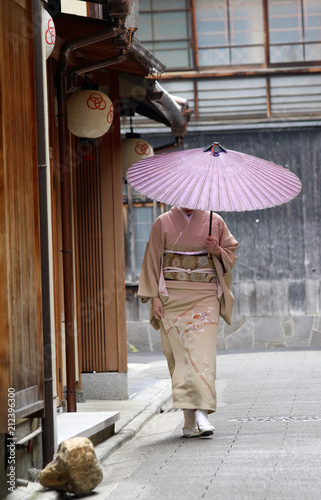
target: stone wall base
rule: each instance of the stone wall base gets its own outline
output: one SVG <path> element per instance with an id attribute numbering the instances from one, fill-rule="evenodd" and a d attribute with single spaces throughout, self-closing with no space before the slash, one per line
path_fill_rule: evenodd
<path id="1" fill-rule="evenodd" d="M 295 315 L 290 316 L 283 316 L 239 317 L 233 321 L 231 325 L 227 325 L 221 318 L 219 323 L 217 344 L 218 350 L 241 350 L 278 347 L 291 348 L 316 348 L 321 347 L 321 315 Z M 131 351 L 135 349 L 142 352 L 151 351 L 162 351 L 161 344 L 160 331 L 156 331 L 152 328 L 147 320 L 141 321 L 127 321 L 128 350 Z"/>
<path id="2" fill-rule="evenodd" d="M 123 400 L 128 399 L 128 386 L 127 373 L 109 372 L 104 373 L 82 373 L 81 376 L 82 390 L 85 400 Z"/>

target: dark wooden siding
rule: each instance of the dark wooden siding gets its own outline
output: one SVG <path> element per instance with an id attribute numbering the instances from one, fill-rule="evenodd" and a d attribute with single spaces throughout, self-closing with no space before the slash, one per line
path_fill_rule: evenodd
<path id="1" fill-rule="evenodd" d="M 97 371 L 106 371 L 105 344 L 105 323 L 104 319 L 105 311 L 102 306 L 103 276 L 102 233 L 100 177 L 99 147 L 93 147 L 91 153 L 92 159 L 87 159 L 79 153 L 75 177 L 76 181 L 75 192 L 78 218 L 77 231 L 77 250 L 78 258 L 79 286 L 78 322 L 81 335 L 81 343 L 82 347 L 81 358 L 82 371 L 86 372 Z M 81 151 L 81 143 L 77 141 L 76 151 Z"/>
<path id="2" fill-rule="evenodd" d="M 0 200 L 1 222 L 1 310 L 1 356 L 5 363 L 1 364 L 0 383 L 1 390 L 7 391 L 8 385 L 16 389 L 16 418 L 25 416 L 43 407 L 43 365 L 42 346 L 39 224 L 35 95 L 32 28 L 32 0 L 21 1 L 3 0 L 0 7 L 1 28 L 0 59 L 1 81 L 0 87 L 2 136 L 0 144 L 1 150 L 0 163 L 1 179 Z M 1 394 L 2 402 L 5 395 Z"/>
<path id="3" fill-rule="evenodd" d="M 125 287 L 125 269 L 122 204 L 122 180 L 120 122 L 119 106 L 116 106 L 112 125 L 107 134 L 97 140 L 91 152 L 93 160 L 85 160 L 81 153 L 79 140 L 75 140 L 75 169 L 74 177 L 76 257 L 77 295 L 77 321 L 80 346 L 81 372 L 105 372 L 110 371 L 127 372 L 126 298 Z M 110 72 L 106 77 L 105 85 L 110 84 L 110 97 L 113 102 L 119 102 L 117 73 Z"/>

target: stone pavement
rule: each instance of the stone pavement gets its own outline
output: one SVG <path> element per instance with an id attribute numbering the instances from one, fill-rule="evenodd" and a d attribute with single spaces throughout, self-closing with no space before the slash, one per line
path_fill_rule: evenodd
<path id="1" fill-rule="evenodd" d="M 208 438 L 183 439 L 181 431 L 183 420 L 181 411 L 170 411 L 170 404 L 163 413 L 156 414 L 160 406 L 156 393 L 145 406 L 147 421 L 143 426 L 142 413 L 138 413 L 111 440 L 117 440 L 126 427 L 136 437 L 124 443 L 120 442 L 111 450 L 101 453 L 107 457 L 103 462 L 104 478 L 91 497 L 98 500 L 157 500 L 176 499 L 261 500 L 321 500 L 321 350 L 307 350 L 269 350 L 219 354 L 217 376 L 218 409 L 210 418 L 216 428 L 215 436 Z M 136 370 L 137 382 L 145 380 L 145 386 L 140 394 L 158 384 L 166 384 L 159 393 L 163 392 L 163 406 L 168 398 L 168 379 L 157 380 L 157 372 L 166 375 L 166 365 L 163 359 L 151 360 L 140 355 Z M 59 493 L 46 491 L 28 492 L 19 487 L 10 497 L 14 499 L 60 499 Z M 139 393 L 126 403 L 138 400 Z M 96 448 L 107 445 L 109 440 Z M 151 376 L 148 380 L 148 370 Z"/>
<path id="2" fill-rule="evenodd" d="M 124 500 L 175 499 L 262 500 L 268 499 L 281 500 L 321 500 L 321 350 L 304 351 L 270 351 L 220 355 L 218 359 L 217 385 L 219 402 L 216 414 L 209 416 L 217 430 L 212 438 L 185 439 L 181 437 L 182 412 L 165 412 L 157 416 L 131 441 L 111 456 L 104 464 L 104 481 L 97 489 L 97 500 Z"/>

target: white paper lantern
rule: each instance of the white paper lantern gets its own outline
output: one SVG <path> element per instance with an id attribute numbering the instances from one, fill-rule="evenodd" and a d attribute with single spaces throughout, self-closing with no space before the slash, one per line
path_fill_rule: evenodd
<path id="1" fill-rule="evenodd" d="M 105 134 L 109 129 L 113 120 L 113 104 L 107 95 L 100 91 L 96 90 L 81 90 L 71 95 L 68 100 L 68 126 L 70 131 L 77 137 L 92 138 L 98 138 Z"/>
<path id="2" fill-rule="evenodd" d="M 146 157 L 154 156 L 154 152 L 152 146 L 147 142 L 139 137 L 135 138 L 130 138 L 126 137 L 126 138 L 122 140 L 122 173 L 125 178 L 127 170 L 130 166 L 141 159 L 148 158 Z"/>
<path id="3" fill-rule="evenodd" d="M 45 48 L 45 50 L 46 59 L 50 56 L 54 48 L 55 43 L 56 39 L 56 32 L 54 23 L 52 18 L 48 12 L 44 9 L 43 21 L 44 23 Z"/>

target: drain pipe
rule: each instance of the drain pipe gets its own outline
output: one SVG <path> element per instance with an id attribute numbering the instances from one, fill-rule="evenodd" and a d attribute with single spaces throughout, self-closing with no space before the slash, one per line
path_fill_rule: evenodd
<path id="1" fill-rule="evenodd" d="M 57 83 L 59 138 L 59 150 L 60 160 L 61 182 L 62 226 L 64 293 L 65 323 L 66 351 L 67 397 L 67 412 L 77 412 L 76 400 L 75 357 L 75 343 L 73 298 L 73 260 L 72 235 L 71 171 L 72 167 L 69 140 L 69 134 L 67 120 L 67 70 L 68 58 L 70 51 L 104 40 L 115 37 L 122 34 L 129 35 L 128 47 L 120 48 L 121 56 L 112 58 L 84 67 L 78 67 L 71 71 L 71 76 L 90 71 L 123 61 L 132 39 L 132 31 L 128 30 L 122 25 L 115 27 L 108 27 L 107 29 L 66 42 L 61 47 L 58 64 Z"/>
<path id="2" fill-rule="evenodd" d="M 171 125 L 172 133 L 175 137 L 184 137 L 187 131 L 187 127 L 191 112 L 189 109 L 187 100 L 173 96 L 166 91 L 159 83 L 158 81 L 153 81 L 149 87 L 149 99 L 153 102 L 154 106 L 163 111 L 167 117 Z"/>
<path id="3" fill-rule="evenodd" d="M 59 71 L 57 83 L 58 110 L 60 167 L 62 226 L 63 279 L 64 291 L 65 335 L 66 361 L 67 389 L 67 412 L 76 412 L 76 389 L 75 366 L 75 345 L 74 324 L 73 295 L 73 264 L 72 241 L 72 215 L 71 192 L 71 159 L 69 143 L 69 135 L 67 123 L 67 106 L 66 75 L 65 71 Z"/>
<path id="4" fill-rule="evenodd" d="M 43 23 L 42 19 L 43 15 L 43 8 L 40 0 L 33 0 L 34 38 L 35 73 L 36 95 L 37 130 L 38 168 L 38 180 L 40 224 L 41 264 L 42 296 L 42 321 L 43 337 L 44 359 L 44 400 L 45 414 L 42 420 L 42 434 L 43 462 L 45 466 L 51 461 L 54 453 L 54 442 L 55 440 L 54 431 L 53 385 L 51 323 L 50 279 L 49 244 L 48 184 L 49 170 L 49 161 L 47 147 L 48 141 L 46 133 L 47 128 L 45 120 L 46 113 L 45 104 L 46 89 L 45 84 L 44 52 L 42 30 Z"/>

